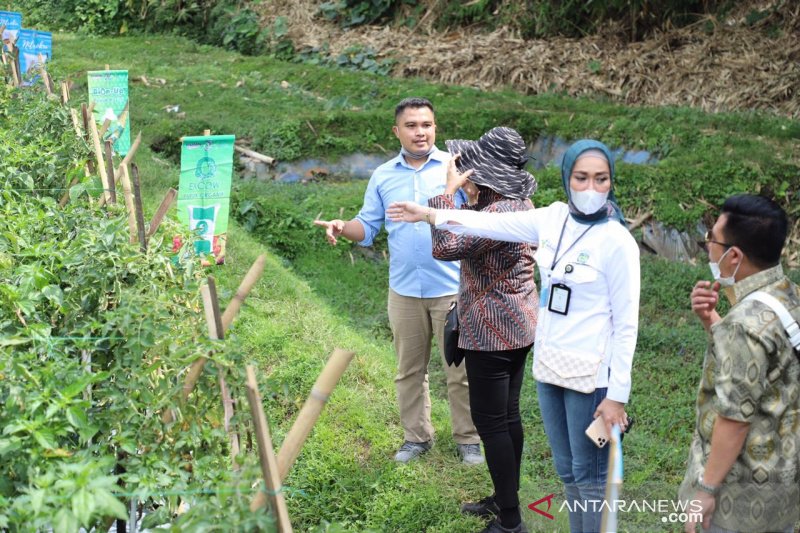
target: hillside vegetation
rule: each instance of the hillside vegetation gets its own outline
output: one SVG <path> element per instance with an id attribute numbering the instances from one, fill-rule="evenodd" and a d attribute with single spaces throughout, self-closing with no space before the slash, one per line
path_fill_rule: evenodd
<path id="1" fill-rule="evenodd" d="M 571 139 L 592 135 L 614 146 L 649 149 L 662 159 L 656 166 L 619 165 L 618 194 L 629 216 L 652 209 L 657 219 L 682 228 L 714 216 L 721 199 L 734 192 L 759 191 L 775 196 L 798 220 L 798 122 L 757 112 L 707 114 L 692 108 L 633 107 L 554 94 L 524 95 L 508 90 L 492 92 L 229 52 L 181 38 L 151 35 L 110 38 L 61 32 L 55 36 L 54 76 L 73 80 L 73 102 L 85 101 L 85 72 L 108 65 L 131 71 L 131 128 L 143 131 L 144 144 L 137 156 L 150 215 L 168 186 L 177 186 L 179 137 L 210 130 L 244 137 L 258 150 L 285 160 L 314 156 L 332 157 L 357 151 L 394 153 L 397 144 L 390 131 L 393 105 L 411 94 L 430 97 L 437 107 L 439 146 L 445 138 L 475 138 L 494 125 L 516 126 L 529 141 L 544 133 Z M 80 482 L 113 474 L 111 461 L 87 461 L 98 452 L 111 455 L 127 444 L 130 464 L 118 477 L 128 486 L 142 488 L 142 500 L 164 504 L 159 518 L 181 527 L 251 530 L 260 526 L 245 508 L 258 472 L 254 455 L 245 456 L 241 475 L 233 475 L 226 462 L 213 367 L 208 369 L 180 445 L 148 449 L 161 429 L 144 404 L 163 407 L 173 397 L 183 363 L 210 347 L 202 338 L 195 269 L 166 280 L 165 246 L 156 246 L 144 257 L 124 239 L 125 218 L 70 203 L 80 225 L 101 233 L 94 245 L 135 276 L 154 280 L 142 296 L 131 296 L 126 275 L 105 293 L 131 315 L 152 318 L 159 341 L 136 349 L 114 345 L 130 357 L 111 361 L 130 381 L 104 376 L 117 402 L 129 395 L 137 408 L 99 413 L 102 433 L 113 438 L 88 442 L 79 429 L 84 420 L 68 410 L 86 407 L 81 388 L 63 384 L 79 372 L 74 353 L 84 347 L 106 355 L 110 347 L 100 344 L 53 351 L 46 342 L 8 343 L 7 338 L 30 338 L 22 322 L 68 324 L 55 285 L 67 297 L 80 278 L 56 276 L 66 246 L 52 228 L 61 221 L 53 198 L 33 193 L 36 188 L 63 188 L 87 154 L 87 147 L 66 142 L 72 127 L 53 102 L 31 93 L 29 107 L 6 104 L 14 95 L 4 89 L 0 142 L 2 176 L 23 176 L 13 187 L 26 189 L 29 194 L 3 192 L 3 219 L 25 225 L 26 241 L 11 240 L 21 229 L 4 230 L 0 250 L 14 259 L 0 264 L 2 293 L 25 290 L 31 304 L 5 299 L 0 310 L 0 394 L 7 400 L 12 389 L 57 405 L 46 420 L 48 404 L 23 401 L 12 414 L 37 424 L 18 429 L 0 414 L 2 469 L 15 464 L 13 482 L 0 488 L 0 515 L 16 530 L 35 518 L 45 528 L 63 507 L 83 524 L 120 512 L 104 493 L 89 514 L 78 512 L 73 492 L 38 504 L 32 493 L 67 472 Z M 234 374 L 250 361 L 258 366 L 276 447 L 280 444 L 332 348 L 353 349 L 357 354 L 285 483 L 290 515 L 297 530 L 473 532 L 482 524 L 459 513 L 460 502 L 485 496 L 492 486 L 486 469 L 461 467 L 451 438 L 443 374 L 436 364 L 430 369 L 437 445 L 422 461 L 400 466 L 391 460 L 401 438 L 393 386 L 394 360 L 385 312 L 387 269 L 384 239 L 367 252 L 347 242 L 331 249 L 311 222 L 314 217 L 353 216 L 360 205 L 366 182 L 339 179 L 294 185 L 248 181 L 235 184 L 227 265 L 201 272 L 216 276 L 226 302 L 258 252 L 269 251 L 266 273 L 245 306 L 218 361 Z M 638 423 L 625 442 L 627 496 L 652 499 L 674 497 L 688 450 L 705 335 L 688 308 L 688 293 L 696 280 L 710 277 L 701 257 L 698 266 L 675 264 L 645 255 L 642 261 L 642 314 L 630 410 Z M 524 505 L 560 490 L 539 416 L 533 380 L 527 377 L 522 404 L 527 437 L 520 494 Z M 137 372 L 157 351 L 168 363 L 158 402 L 128 392 L 151 390 L 146 375 Z M 536 172 L 541 186 L 533 201 L 540 206 L 562 197 L 556 169 Z M 639 513 L 624 516 L 623 531 L 669 530 L 658 515 Z M 566 528 L 567 516 L 559 514 L 555 523 L 526 510 L 524 517 L 532 532 Z M 136 320 L 102 330 L 140 340 Z M 166 302 L 147 308 L 147 299 L 186 302 L 177 318 Z M 192 503 L 189 515 L 171 516 L 179 497 Z M 52 441 L 36 439 L 36 427 L 54 427 Z M 54 364 L 68 365 L 63 377 L 54 377 Z M 26 439 L 19 445 L 6 442 L 18 433 Z M 103 267 L 91 267 L 74 275 L 88 276 Z M 138 432 L 112 432 L 114 424 Z M 47 383 L 47 395 L 30 383 Z M 38 140 L 20 143 L 26 131 Z M 117 318 L 98 313 L 97 321 Z M 179 113 L 164 110 L 178 104 Z"/>

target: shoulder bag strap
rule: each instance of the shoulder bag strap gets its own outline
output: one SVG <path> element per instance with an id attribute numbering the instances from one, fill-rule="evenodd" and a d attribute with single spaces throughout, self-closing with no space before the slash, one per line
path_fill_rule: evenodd
<path id="1" fill-rule="evenodd" d="M 784 305 L 773 296 L 763 291 L 755 291 L 747 296 L 744 300 L 756 300 L 766 305 L 771 308 L 773 312 L 777 315 L 783 326 L 789 339 L 790 343 L 796 351 L 800 352 L 800 326 L 788 311 Z"/>

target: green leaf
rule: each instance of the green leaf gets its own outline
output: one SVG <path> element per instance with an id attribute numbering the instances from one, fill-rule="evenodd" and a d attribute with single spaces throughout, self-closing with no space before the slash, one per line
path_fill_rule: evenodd
<path id="1" fill-rule="evenodd" d="M 91 493 L 85 489 L 81 489 L 72 497 L 72 512 L 77 518 L 81 525 L 88 526 L 90 523 L 95 510 L 95 501 Z"/>
<path id="2" fill-rule="evenodd" d="M 54 435 L 48 430 L 41 431 L 33 431 L 32 435 L 39 445 L 46 449 L 52 449 L 57 448 L 57 444 Z"/>
<path id="3" fill-rule="evenodd" d="M 93 378 L 92 374 L 85 374 L 79 379 L 75 381 L 70 385 L 65 388 L 61 393 L 64 398 L 68 399 L 72 398 L 80 393 L 92 382 Z"/>
<path id="4" fill-rule="evenodd" d="M 45 495 L 45 490 L 39 489 L 30 491 L 30 504 L 32 509 L 34 513 L 39 514 L 43 508 Z"/>
<path id="5" fill-rule="evenodd" d="M 126 507 L 110 492 L 105 489 L 101 488 L 94 491 L 95 502 L 98 510 L 104 516 L 112 516 L 123 519 L 127 517 Z"/>
<path id="6" fill-rule="evenodd" d="M 73 533 L 78 530 L 79 526 L 78 520 L 76 518 L 69 510 L 61 508 L 56 515 L 53 521 L 52 526 L 55 533 Z"/>
<path id="7" fill-rule="evenodd" d="M 66 415 L 68 422 L 74 427 L 80 430 L 84 428 L 88 425 L 88 419 L 84 410 L 85 409 L 80 408 L 77 406 L 72 406 L 67 409 Z"/>
<path id="8" fill-rule="evenodd" d="M 0 439 L 0 457 L 17 450 L 21 448 L 21 443 L 20 439 L 16 438 L 11 438 L 7 439 Z"/>

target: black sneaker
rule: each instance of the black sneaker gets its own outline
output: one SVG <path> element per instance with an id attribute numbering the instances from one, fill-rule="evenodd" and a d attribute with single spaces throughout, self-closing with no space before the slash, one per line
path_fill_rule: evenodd
<path id="1" fill-rule="evenodd" d="M 524 523 L 525 522 L 520 522 L 516 527 L 512 528 L 507 528 L 502 526 L 498 517 L 496 519 L 489 523 L 486 528 L 480 531 L 480 533 L 529 533 L 527 528 Z"/>
<path id="2" fill-rule="evenodd" d="M 495 495 L 491 495 L 476 502 L 470 502 L 464 503 L 461 507 L 461 512 L 465 514 L 477 516 L 484 518 L 489 518 L 499 515 L 500 510 L 495 501 Z"/>

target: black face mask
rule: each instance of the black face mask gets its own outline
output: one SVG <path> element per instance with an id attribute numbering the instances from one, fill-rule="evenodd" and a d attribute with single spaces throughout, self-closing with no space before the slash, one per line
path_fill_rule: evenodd
<path id="1" fill-rule="evenodd" d="M 426 159 L 436 148 L 432 146 L 430 150 L 424 154 L 414 154 L 405 149 L 405 147 L 401 147 L 401 154 L 406 157 L 416 160 Z"/>

